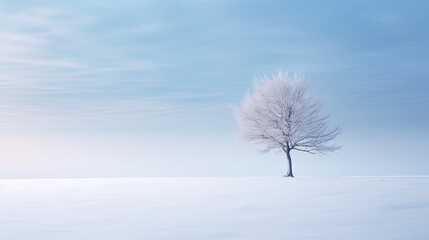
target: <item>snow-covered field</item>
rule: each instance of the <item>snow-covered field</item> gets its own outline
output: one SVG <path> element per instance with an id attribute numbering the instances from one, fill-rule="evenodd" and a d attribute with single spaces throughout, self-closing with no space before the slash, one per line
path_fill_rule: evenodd
<path id="1" fill-rule="evenodd" d="M 328 178 L 298 177 L 294 179 L 288 179 L 280 178 L 148 178 L 114 179 L 14 180 L 0 180 L 0 240 L 91 240 L 98 239 L 109 240 L 196 239 L 200 240 L 211 239 L 314 239 L 318 240 L 331 239 L 360 239 L 425 240 L 429 239 L 429 177 L 350 177 Z"/>

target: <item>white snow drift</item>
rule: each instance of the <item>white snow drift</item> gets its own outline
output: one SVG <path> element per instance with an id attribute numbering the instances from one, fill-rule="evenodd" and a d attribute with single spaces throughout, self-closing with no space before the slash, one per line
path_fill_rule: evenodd
<path id="1" fill-rule="evenodd" d="M 294 179 L 288 179 L 280 178 L 154 178 L 108 179 L 20 180 L 0 180 L 0 240 L 46 240 L 51 239 L 72 240 L 155 239 L 196 239 L 200 240 L 213 239 L 319 239 L 360 239 L 429 239 L 429 177 L 365 177 L 319 178 L 301 177 Z"/>

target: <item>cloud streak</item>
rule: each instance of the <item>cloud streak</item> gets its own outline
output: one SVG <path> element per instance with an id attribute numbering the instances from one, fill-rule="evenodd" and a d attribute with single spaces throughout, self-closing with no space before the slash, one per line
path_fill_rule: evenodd
<path id="1" fill-rule="evenodd" d="M 371 8 L 358 2 L 346 4 L 322 4 L 315 2 L 309 5 L 273 1 L 265 4 L 257 2 L 244 3 L 236 2 L 182 3 L 160 4 L 156 2 L 124 2 L 121 9 L 114 3 L 76 1 L 64 4 L 52 3 L 39 4 L 35 3 L 21 4 L 11 1 L 2 3 L 0 14 L 0 127 L 21 126 L 35 127 L 39 126 L 62 127 L 103 121 L 108 125 L 131 123 L 143 126 L 146 122 L 169 121 L 171 126 L 180 121 L 192 126 L 192 120 L 206 122 L 208 127 L 229 124 L 230 114 L 226 106 L 237 103 L 250 85 L 254 76 L 273 71 L 279 67 L 302 70 L 310 76 L 315 89 L 328 99 L 328 105 L 336 107 L 346 115 L 350 111 L 360 111 L 364 115 L 366 109 L 375 107 L 383 111 L 393 111 L 396 105 L 412 104 L 416 108 L 426 108 L 428 104 L 427 42 L 429 34 L 422 24 L 427 17 L 420 9 L 419 2 L 403 8 L 384 8 L 384 4 L 376 3 Z"/>
<path id="2" fill-rule="evenodd" d="M 115 56 L 111 53 L 101 54 L 98 61 L 90 60 L 94 57 L 91 48 L 82 49 L 69 42 L 71 38 L 83 41 L 93 38 L 90 42 L 97 42 L 98 47 L 103 44 L 106 49 L 112 46 L 110 42 L 93 36 L 86 30 L 103 17 L 102 15 L 89 18 L 71 10 L 44 8 L 33 8 L 10 13 L 3 13 L 0 20 L 7 27 L 2 30 L 0 36 L 0 64 L 1 68 L 0 77 L 0 128 L 23 127 L 37 128 L 42 127 L 63 127 L 69 125 L 84 125 L 88 121 L 94 122 L 109 121 L 113 123 L 130 122 L 150 118 L 158 118 L 194 108 L 198 105 L 189 105 L 179 102 L 183 97 L 192 98 L 193 93 L 188 93 L 172 98 L 173 93 L 166 97 L 158 96 L 153 98 L 145 96 L 144 92 L 151 92 L 151 86 L 160 81 L 155 77 L 151 77 L 147 72 L 162 69 L 168 69 L 171 65 L 139 58 L 133 59 L 122 56 Z M 123 34 L 143 33 L 147 34 L 158 31 L 163 27 L 156 24 L 149 24 L 121 30 Z M 127 86 L 130 83 L 144 94 L 141 94 L 129 90 Z M 67 48 L 78 51 L 77 57 L 62 50 Z M 67 46 L 63 46 L 62 39 Z"/>

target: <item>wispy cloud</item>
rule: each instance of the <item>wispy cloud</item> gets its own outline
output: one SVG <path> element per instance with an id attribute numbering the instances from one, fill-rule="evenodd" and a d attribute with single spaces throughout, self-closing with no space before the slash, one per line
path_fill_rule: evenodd
<path id="1" fill-rule="evenodd" d="M 83 124 L 100 121 L 118 124 L 128 122 L 138 123 L 166 120 L 173 124 L 179 120 L 192 119 L 202 116 L 213 126 L 219 124 L 213 118 L 222 117 L 228 121 L 231 113 L 223 109 L 229 104 L 238 102 L 255 76 L 272 71 L 279 67 L 302 70 L 310 76 L 316 90 L 329 98 L 330 104 L 344 111 L 377 107 L 382 111 L 395 108 L 390 104 L 405 102 L 421 108 L 427 107 L 427 45 L 429 33 L 424 26 L 427 16 L 418 2 L 400 8 L 375 2 L 371 7 L 359 2 L 335 4 L 331 3 L 322 4 L 316 1 L 312 4 L 288 3 L 279 1 L 259 2 L 172 2 L 168 4 L 155 1 L 128 1 L 117 3 L 74 1 L 59 4 L 54 2 L 18 4 L 14 1 L 5 1 L 0 4 L 0 104 L 1 126 L 20 125 L 38 125 L 61 126 L 69 124 Z"/>
<path id="2" fill-rule="evenodd" d="M 5 27 L 0 30 L 0 128 L 23 127 L 50 127 L 85 124 L 85 122 L 109 121 L 114 122 L 135 121 L 132 119 L 157 118 L 176 113 L 193 107 L 186 104 L 175 101 L 170 97 L 155 97 L 145 96 L 144 92 L 150 91 L 150 85 L 159 82 L 159 78 L 149 76 L 151 71 L 172 67 L 172 64 L 162 64 L 138 57 L 128 57 L 122 53 L 115 55 L 118 49 L 107 39 L 91 34 L 88 29 L 97 27 L 97 23 L 103 15 L 88 16 L 72 10 L 36 7 L 12 12 L 5 12 L 1 15 L 0 20 Z M 119 30 L 116 34 L 152 33 L 161 30 L 162 26 L 158 24 L 144 24 L 137 27 Z M 132 81 L 136 90 L 126 86 Z M 93 47 L 82 45 L 88 43 L 97 44 Z M 100 49 L 109 49 L 110 52 L 100 52 Z M 139 88 L 142 92 L 136 93 Z"/>

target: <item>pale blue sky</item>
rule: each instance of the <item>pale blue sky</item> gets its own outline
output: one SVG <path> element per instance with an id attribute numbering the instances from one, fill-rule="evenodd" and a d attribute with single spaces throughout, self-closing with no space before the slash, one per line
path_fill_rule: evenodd
<path id="1" fill-rule="evenodd" d="M 309 77 L 314 93 L 325 101 L 326 110 L 332 113 L 332 122 L 343 124 L 344 132 L 337 142 L 345 147 L 336 154 L 328 156 L 294 155 L 294 172 L 298 175 L 364 175 L 429 174 L 429 161 L 424 151 L 429 140 L 429 35 L 428 1 L 117 1 L 0 1 L 0 177 L 92 177 L 129 176 L 244 176 L 284 174 L 285 160 L 282 154 L 259 155 L 254 144 L 242 142 L 235 137 L 236 127 L 230 107 L 238 104 L 256 76 L 272 72 L 279 68 L 302 71 Z"/>

